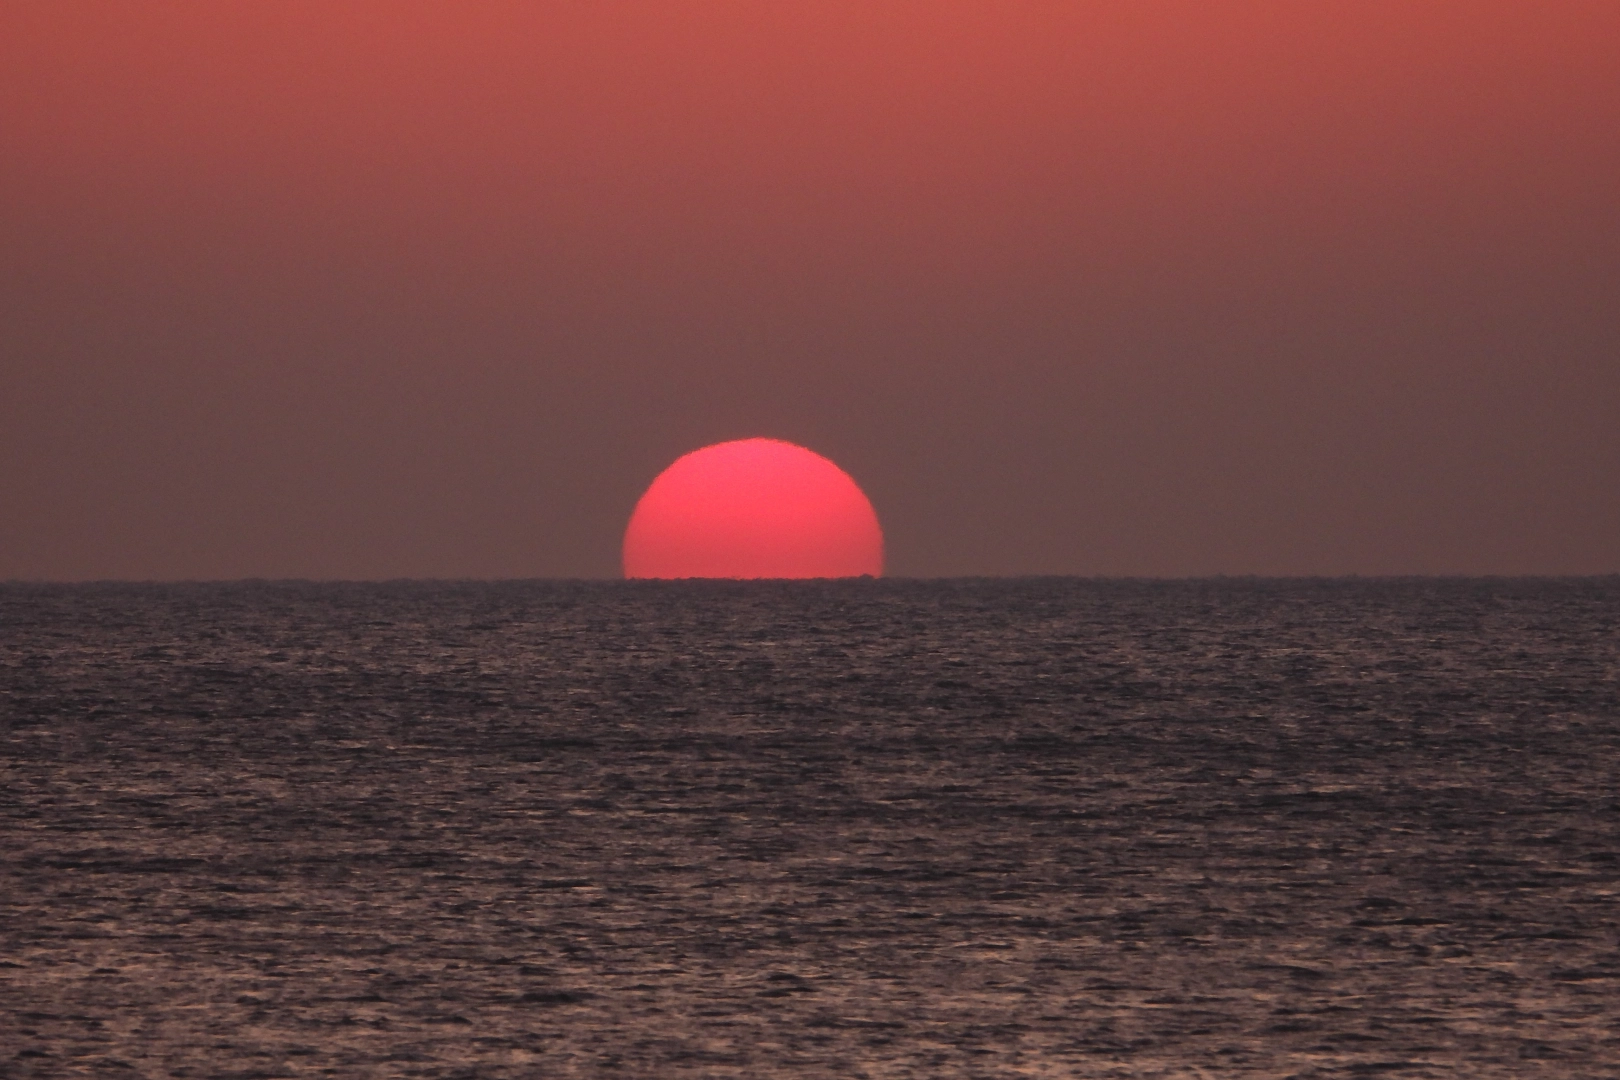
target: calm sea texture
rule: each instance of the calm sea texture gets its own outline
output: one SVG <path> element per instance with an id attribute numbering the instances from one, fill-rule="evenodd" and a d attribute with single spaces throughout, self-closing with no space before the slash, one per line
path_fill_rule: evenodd
<path id="1" fill-rule="evenodd" d="M 1620 578 L 1571 580 L 698 583 L 0 586 L 0 1076 L 801 1077 L 1620 1077 Z"/>

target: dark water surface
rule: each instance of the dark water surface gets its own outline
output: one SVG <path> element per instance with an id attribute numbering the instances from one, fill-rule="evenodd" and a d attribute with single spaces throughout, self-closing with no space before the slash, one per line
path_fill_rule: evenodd
<path id="1" fill-rule="evenodd" d="M 606 583 L 0 587 L 0 1076 L 198 1076 L 1602 1077 L 1620 1072 L 1620 578 L 1558 581 Z"/>

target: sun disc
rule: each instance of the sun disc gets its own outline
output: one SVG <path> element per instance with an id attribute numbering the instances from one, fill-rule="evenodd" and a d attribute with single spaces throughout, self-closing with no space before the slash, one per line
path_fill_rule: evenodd
<path id="1" fill-rule="evenodd" d="M 656 477 L 635 507 L 623 540 L 623 567 L 626 578 L 832 578 L 882 574 L 884 539 L 872 504 L 851 477 L 830 460 L 803 447 L 775 439 L 755 438 L 710 445 L 682 456 Z"/>

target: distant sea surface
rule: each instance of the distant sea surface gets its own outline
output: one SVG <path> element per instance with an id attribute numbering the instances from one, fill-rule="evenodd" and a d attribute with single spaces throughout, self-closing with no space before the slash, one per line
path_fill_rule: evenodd
<path id="1" fill-rule="evenodd" d="M 472 583 L 0 586 L 0 1077 L 1620 1077 L 1620 578 L 1556 580 L 859 581 L 806 583 Z"/>

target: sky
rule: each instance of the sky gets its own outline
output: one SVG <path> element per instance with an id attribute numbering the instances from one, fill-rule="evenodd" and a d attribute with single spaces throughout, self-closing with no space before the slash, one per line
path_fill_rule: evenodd
<path id="1" fill-rule="evenodd" d="M 767 435 L 808 446 L 847 469 L 877 507 L 891 575 L 1552 574 L 1620 572 L 1620 5 L 1608 0 L 1320 0 L 1300 2 L 904 0 L 563 2 L 0 0 L 0 580 L 618 576 L 622 533 L 639 494 L 683 452 L 728 439 Z"/>

